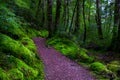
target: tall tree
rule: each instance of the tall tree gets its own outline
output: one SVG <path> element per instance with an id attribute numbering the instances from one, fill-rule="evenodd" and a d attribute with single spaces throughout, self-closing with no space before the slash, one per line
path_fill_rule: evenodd
<path id="1" fill-rule="evenodd" d="M 52 21 L 52 0 L 47 0 L 47 6 L 48 4 L 47 9 L 47 25 L 49 33 L 49 37 L 48 35 L 49 39 L 51 37 L 53 32 Z"/>
<path id="2" fill-rule="evenodd" d="M 83 15 L 84 27 L 84 36 L 83 40 L 85 43 L 86 39 L 86 27 L 85 14 L 85 0 L 83 0 L 83 6 L 82 4 L 83 8 Z"/>
<path id="3" fill-rule="evenodd" d="M 96 0 L 96 21 L 98 29 L 98 34 L 100 39 L 103 39 L 102 26 L 101 21 L 101 17 L 100 10 L 101 12 L 100 0 Z"/>
<path id="4" fill-rule="evenodd" d="M 74 33 L 78 33 L 77 34 L 79 33 L 80 21 L 79 16 L 80 18 L 80 0 L 77 0 L 77 6 L 76 13 L 76 17 L 75 26 Z"/>
<path id="5" fill-rule="evenodd" d="M 57 4 L 56 13 L 55 26 L 54 31 L 57 31 L 57 28 L 59 24 L 60 20 L 60 14 L 61 4 L 61 0 L 57 0 L 56 2 Z"/>
<path id="6" fill-rule="evenodd" d="M 114 22 L 113 33 L 112 42 L 110 48 L 111 49 L 115 51 L 120 52 L 120 46 L 119 48 L 120 42 L 119 43 L 120 39 L 120 0 L 115 0 L 114 14 Z"/>

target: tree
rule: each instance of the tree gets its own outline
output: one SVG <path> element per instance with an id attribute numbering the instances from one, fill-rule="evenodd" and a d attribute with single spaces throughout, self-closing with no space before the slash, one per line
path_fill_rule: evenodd
<path id="1" fill-rule="evenodd" d="M 77 6 L 76 13 L 76 17 L 75 26 L 74 33 L 79 33 L 80 21 L 79 16 L 80 18 L 80 0 L 77 0 Z"/>
<path id="2" fill-rule="evenodd" d="M 85 14 L 85 0 L 83 0 L 83 15 L 84 27 L 84 36 L 83 40 L 85 43 L 86 39 L 86 27 Z"/>
<path id="3" fill-rule="evenodd" d="M 115 51 L 120 52 L 120 46 L 119 48 L 120 42 L 119 43 L 120 39 L 120 0 L 115 0 L 114 14 L 114 22 L 113 33 L 112 42 L 110 48 L 111 50 Z"/>
<path id="4" fill-rule="evenodd" d="M 56 14 L 56 18 L 55 16 L 56 20 L 55 18 L 55 24 L 54 31 L 57 31 L 57 28 L 59 24 L 60 20 L 60 12 L 61 4 L 61 0 L 57 0 L 56 3 L 57 3 Z"/>
<path id="5" fill-rule="evenodd" d="M 100 0 L 96 0 L 96 21 L 98 29 L 98 34 L 100 39 L 103 39 L 102 27 L 101 20 L 101 14 L 100 13 L 101 9 L 100 4 Z"/>
<path id="6" fill-rule="evenodd" d="M 52 0 L 47 0 L 47 6 L 48 4 L 47 9 L 47 25 L 49 33 L 49 37 L 48 35 L 49 38 L 52 37 L 53 30 L 52 23 Z"/>

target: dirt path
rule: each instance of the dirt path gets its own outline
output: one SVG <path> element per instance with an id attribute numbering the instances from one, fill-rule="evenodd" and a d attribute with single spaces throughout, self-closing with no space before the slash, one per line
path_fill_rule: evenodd
<path id="1" fill-rule="evenodd" d="M 46 76 L 45 80 L 95 80 L 95 79 L 89 72 L 89 71 L 84 68 L 76 63 L 65 57 L 66 56 L 61 55 L 61 53 L 57 51 L 52 47 L 47 48 L 45 45 L 45 39 L 43 38 L 35 38 L 33 39 L 37 47 L 39 55 L 42 59 L 44 63 L 45 67 L 45 70 Z"/>

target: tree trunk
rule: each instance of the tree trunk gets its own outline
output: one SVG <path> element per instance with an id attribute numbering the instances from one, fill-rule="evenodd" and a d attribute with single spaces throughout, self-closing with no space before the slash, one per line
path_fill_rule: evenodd
<path id="1" fill-rule="evenodd" d="M 64 10 L 63 17 L 64 21 L 63 19 L 64 23 L 64 27 L 66 28 L 66 13 L 67 9 L 66 11 L 66 5 L 67 1 L 65 0 L 64 1 Z"/>
<path id="2" fill-rule="evenodd" d="M 40 10 L 41 2 L 41 0 L 38 1 L 37 9 L 35 17 L 37 18 L 39 14 Z"/>
<path id="3" fill-rule="evenodd" d="M 74 33 L 78 33 L 77 34 L 79 33 L 80 21 L 79 16 L 80 18 L 80 0 L 77 0 L 77 4 L 76 17 L 75 26 Z"/>
<path id="4" fill-rule="evenodd" d="M 78 0 L 77 0 L 74 8 L 72 17 L 70 26 L 69 31 L 70 32 L 72 32 L 72 26 L 75 13 L 75 11 L 77 7 Z"/>
<path id="5" fill-rule="evenodd" d="M 83 15 L 84 27 L 84 36 L 83 40 L 85 43 L 86 39 L 86 27 L 85 14 L 85 0 L 83 0 Z"/>
<path id="6" fill-rule="evenodd" d="M 57 28 L 59 24 L 60 20 L 60 14 L 61 4 L 61 0 L 57 0 L 56 2 L 57 2 L 56 15 L 55 23 L 54 32 L 57 31 Z"/>
<path id="7" fill-rule="evenodd" d="M 120 44 L 120 0 L 115 0 L 114 14 L 114 21 L 113 34 L 111 46 L 110 45 L 109 49 L 117 52 L 120 52 L 120 46 L 119 48 Z"/>
<path id="8" fill-rule="evenodd" d="M 100 13 L 101 9 L 100 4 L 100 0 L 96 0 L 96 21 L 98 29 L 98 34 L 100 39 L 103 39 L 102 27 L 101 20 L 101 14 Z"/>
<path id="9" fill-rule="evenodd" d="M 49 34 L 48 38 L 52 37 L 53 30 L 52 23 L 52 0 L 47 0 L 47 6 L 48 4 L 47 9 L 47 25 L 49 33 Z"/>

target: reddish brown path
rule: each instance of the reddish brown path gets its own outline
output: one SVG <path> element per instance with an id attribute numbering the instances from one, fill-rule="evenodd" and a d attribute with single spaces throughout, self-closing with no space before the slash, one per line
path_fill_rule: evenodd
<path id="1" fill-rule="evenodd" d="M 37 47 L 39 55 L 42 59 L 45 66 L 45 71 L 46 75 L 45 80 L 95 80 L 95 79 L 89 72 L 89 71 L 84 68 L 73 61 L 72 61 L 61 54 L 52 47 L 47 48 L 45 45 L 45 39 L 43 38 L 34 38 L 33 40 Z"/>

